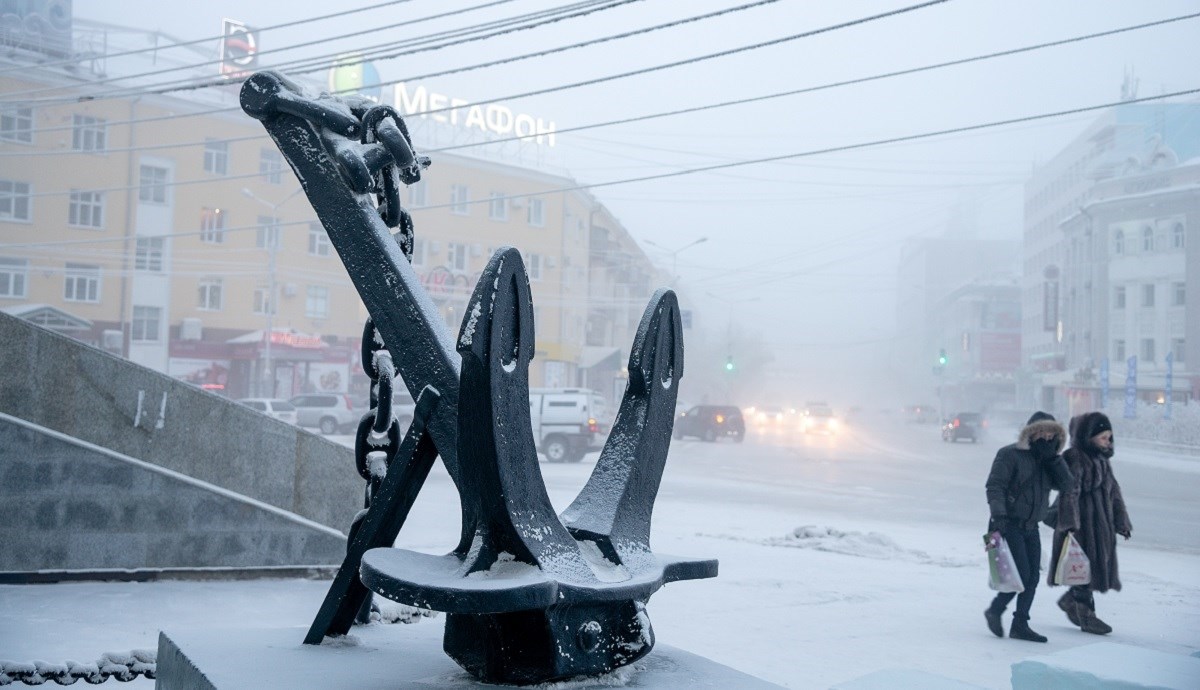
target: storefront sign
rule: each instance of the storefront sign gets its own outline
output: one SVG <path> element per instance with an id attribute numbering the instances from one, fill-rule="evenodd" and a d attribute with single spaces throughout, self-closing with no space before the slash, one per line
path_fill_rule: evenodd
<path id="1" fill-rule="evenodd" d="M 504 137 L 514 136 L 546 144 L 550 147 L 555 146 L 556 124 L 522 113 L 516 113 L 508 107 L 500 104 L 471 105 L 468 101 L 428 90 L 420 85 L 410 87 L 407 83 L 396 84 L 394 107 L 403 115 L 412 115 L 431 118 L 435 121 Z"/>

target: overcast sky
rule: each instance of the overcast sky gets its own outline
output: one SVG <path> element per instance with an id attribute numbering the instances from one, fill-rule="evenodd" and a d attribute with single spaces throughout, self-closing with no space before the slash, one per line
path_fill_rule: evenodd
<path id="1" fill-rule="evenodd" d="M 969 208 L 980 237 L 1020 239 L 1022 181 L 1032 166 L 1051 157 L 1094 118 L 1084 115 L 922 141 L 598 188 L 594 192 L 638 238 L 677 248 L 705 235 L 710 240 L 678 254 L 680 281 L 701 322 L 724 333 L 729 307 L 706 296 L 711 291 L 735 301 L 735 329 L 759 332 L 780 358 L 798 357 L 797 375 L 827 389 L 848 378 L 877 376 L 883 340 L 895 333 L 894 294 L 899 247 L 906 238 L 943 234 L 955 209 Z M 1200 20 L 1194 20 L 921 74 L 696 113 L 559 135 L 552 155 L 579 182 L 600 183 L 920 133 L 1116 101 L 1126 69 L 1135 71 L 1140 97 L 1200 87 Z M 568 127 L 769 94 L 1078 36 L 1200 11 L 1200 1 L 951 1 L 908 13 L 744 53 L 551 94 L 504 101 L 510 108 Z M 473 102 L 664 64 L 776 39 L 909 6 L 916 2 L 846 2 L 784 0 L 673 28 L 517 63 L 426 80 L 429 89 Z M 753 0 L 644 0 L 537 29 L 375 63 L 384 80 L 399 79 L 569 44 L 746 4 Z M 282 3 L 254 0 L 189 2 L 75 0 L 75 16 L 159 30 L 184 40 L 217 34 L 224 16 L 262 27 L 335 12 L 334 3 L 303 0 Z M 265 50 L 483 4 L 479 2 L 412 0 L 371 11 L 262 33 L 259 46 Z M 516 0 L 452 17 L 279 54 L 274 60 L 349 50 L 553 7 L 562 3 Z M 671 258 L 649 246 L 647 250 L 669 268 Z"/>

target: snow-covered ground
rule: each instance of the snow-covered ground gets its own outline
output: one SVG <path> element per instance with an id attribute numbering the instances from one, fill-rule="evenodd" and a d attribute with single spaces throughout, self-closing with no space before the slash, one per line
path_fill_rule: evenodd
<path id="1" fill-rule="evenodd" d="M 669 584 L 650 600 L 648 610 L 659 640 L 791 688 L 823 688 L 883 669 L 918 669 L 989 688 L 1009 688 L 1011 664 L 1021 659 L 1101 641 L 1070 626 L 1053 603 L 1063 589 L 1040 586 L 1031 625 L 1051 639 L 1045 645 L 992 637 L 981 614 L 990 599 L 982 548 L 982 479 L 994 442 L 979 448 L 916 445 L 894 454 L 895 470 L 936 467 L 917 463 L 940 452 L 953 472 L 962 467 L 979 514 L 914 517 L 875 497 L 890 492 L 902 501 L 904 484 L 845 475 L 850 462 L 883 463 L 889 440 L 863 436 L 860 443 L 823 446 L 823 439 L 794 445 L 749 439 L 744 445 L 676 442 L 654 514 L 653 547 L 660 553 L 720 558 L 720 576 L 713 580 Z M 160 627 L 307 626 L 325 594 L 326 582 L 295 580 L 241 582 L 93 583 L 0 587 L 0 659 L 90 660 L 104 652 L 154 647 Z M 1193 551 L 1139 548 L 1136 512 L 1134 540 L 1119 546 L 1125 591 L 1098 596 L 1099 615 L 1116 629 L 1105 640 L 1178 654 L 1200 651 L 1200 555 Z M 459 505 L 452 484 L 439 465 L 420 496 L 397 545 L 442 554 L 456 542 Z M 590 473 L 594 455 L 578 465 L 541 464 L 551 497 L 561 510 Z M 1165 465 L 1173 477 L 1196 478 L 1200 461 L 1157 454 L 1145 456 L 1145 467 Z M 778 462 L 793 462 L 806 473 L 795 482 L 763 481 L 763 468 Z M 1180 504 L 1188 519 L 1200 517 L 1200 509 L 1189 502 Z M 406 635 L 406 626 L 393 626 L 387 634 Z M 440 617 L 416 625 L 441 626 Z M 138 680 L 130 687 L 150 687 L 149 681 Z"/>

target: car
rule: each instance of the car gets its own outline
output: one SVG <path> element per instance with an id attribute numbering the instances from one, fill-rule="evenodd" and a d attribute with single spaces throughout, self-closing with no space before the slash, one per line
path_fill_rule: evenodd
<path id="1" fill-rule="evenodd" d="M 329 435 L 337 433 L 353 433 L 366 410 L 364 400 L 363 407 L 356 407 L 352 397 L 345 394 L 305 394 L 292 397 L 288 401 L 296 408 L 298 425 L 304 427 L 317 427 L 322 434 Z"/>
<path id="2" fill-rule="evenodd" d="M 735 442 L 743 442 L 745 435 L 745 422 L 741 411 L 738 407 L 730 405 L 700 405 L 692 408 L 676 419 L 673 432 L 675 440 L 687 437 L 694 437 L 711 442 L 723 437 L 732 437 Z"/>
<path id="3" fill-rule="evenodd" d="M 752 408 L 746 412 L 752 412 L 752 418 L 756 426 L 763 428 L 781 428 L 786 422 L 789 415 L 787 410 L 781 407 L 768 406 L 764 407 Z"/>
<path id="4" fill-rule="evenodd" d="M 932 423 L 936 423 L 938 419 L 937 414 L 938 410 L 937 406 L 928 404 L 915 404 L 905 408 L 906 415 L 909 422 L 919 424 Z"/>
<path id="5" fill-rule="evenodd" d="M 611 424 L 606 400 L 599 392 L 582 388 L 535 388 L 530 390 L 530 414 L 533 433 L 538 448 L 550 462 L 580 462 L 588 452 L 602 449 Z"/>
<path id="6" fill-rule="evenodd" d="M 831 408 L 823 404 L 811 404 L 806 407 L 801 419 L 801 430 L 806 434 L 833 434 L 837 432 L 840 425 Z"/>
<path id="7" fill-rule="evenodd" d="M 946 442 L 955 442 L 961 439 L 968 439 L 974 444 L 982 438 L 987 423 L 982 414 L 970 412 L 962 412 L 954 416 L 946 419 L 942 427 L 942 440 Z"/>
<path id="8" fill-rule="evenodd" d="M 295 424 L 297 420 L 296 408 L 290 402 L 280 399 L 256 398 L 237 399 L 238 403 L 272 417 L 288 423 Z"/>

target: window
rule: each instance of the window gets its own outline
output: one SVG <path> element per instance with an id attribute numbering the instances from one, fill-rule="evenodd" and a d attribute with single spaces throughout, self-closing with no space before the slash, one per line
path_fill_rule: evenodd
<path id="1" fill-rule="evenodd" d="M 260 286 L 255 289 L 253 297 L 253 311 L 257 314 L 266 314 L 273 311 L 270 296 L 270 289 L 265 286 Z"/>
<path id="2" fill-rule="evenodd" d="M 64 297 L 65 301 L 86 302 L 98 302 L 100 293 L 100 266 L 66 263 Z"/>
<path id="3" fill-rule="evenodd" d="M 1126 290 L 1124 286 L 1118 286 L 1114 288 L 1114 309 L 1125 309 L 1126 305 Z"/>
<path id="4" fill-rule="evenodd" d="M 199 309 L 213 311 L 222 309 L 222 281 L 218 278 L 202 278 L 199 283 L 199 298 L 198 305 Z"/>
<path id="5" fill-rule="evenodd" d="M 139 201 L 144 203 L 167 204 L 167 185 L 169 177 L 169 170 L 164 167 L 142 164 L 139 173 Z"/>
<path id="6" fill-rule="evenodd" d="M 204 171 L 210 173 L 218 175 L 226 175 L 228 170 L 228 142 L 207 139 L 205 142 L 204 157 Z"/>
<path id="7" fill-rule="evenodd" d="M 1177 282 L 1172 284 L 1172 306 L 1184 306 L 1186 302 L 1186 283 L 1182 282 Z"/>
<path id="8" fill-rule="evenodd" d="M 313 318 L 327 318 L 329 310 L 329 290 L 327 287 L 313 286 L 308 286 L 307 290 L 305 310 L 306 316 Z"/>
<path id="9" fill-rule="evenodd" d="M 423 266 L 426 262 L 427 253 L 428 247 L 424 239 L 420 237 L 415 237 L 413 245 L 413 253 L 411 262 L 413 266 Z"/>
<path id="10" fill-rule="evenodd" d="M 1178 364 L 1182 364 L 1186 362 L 1185 355 L 1186 351 L 1184 338 L 1174 338 L 1172 341 L 1172 349 L 1173 361 Z"/>
<path id="11" fill-rule="evenodd" d="M 530 280 L 535 281 L 541 280 L 542 276 L 542 258 L 540 254 L 528 254 L 528 271 Z"/>
<path id="12" fill-rule="evenodd" d="M 320 222 L 312 222 L 309 227 L 308 248 L 308 254 L 316 256 L 330 256 L 332 252 L 332 246 L 329 238 L 323 226 Z"/>
<path id="13" fill-rule="evenodd" d="M 1113 359 L 1120 363 L 1126 359 L 1125 342 L 1124 340 L 1119 339 L 1113 341 Z"/>
<path id="14" fill-rule="evenodd" d="M 1142 286 L 1142 301 L 1141 303 L 1143 307 L 1155 307 L 1155 284 L 1146 284 Z"/>
<path id="15" fill-rule="evenodd" d="M 491 192 L 489 202 L 489 219 L 497 221 L 506 221 L 508 218 L 508 201 L 505 195 L 499 192 Z"/>
<path id="16" fill-rule="evenodd" d="M 448 243 L 448 257 L 447 261 L 450 269 L 460 271 L 466 271 L 468 263 L 468 249 L 467 245 L 460 243 Z"/>
<path id="17" fill-rule="evenodd" d="M 106 150 L 106 123 L 104 119 L 80 115 L 73 115 L 72 149 L 78 151 L 89 151 L 100 152 Z"/>
<path id="18" fill-rule="evenodd" d="M 1155 340 L 1152 338 L 1147 338 L 1141 340 L 1140 360 L 1145 363 L 1155 363 Z"/>
<path id="19" fill-rule="evenodd" d="M 545 223 L 545 202 L 541 199 L 532 198 L 528 200 L 527 219 L 529 225 L 537 227 L 544 227 Z"/>
<path id="20" fill-rule="evenodd" d="M 132 310 L 131 341 L 143 342 L 160 340 L 161 314 L 161 308 L 157 307 L 135 305 Z"/>
<path id="21" fill-rule="evenodd" d="M 224 242 L 227 217 L 227 212 L 219 208 L 212 209 L 203 208 L 201 213 L 200 238 L 202 242 L 207 243 L 220 244 Z"/>
<path id="22" fill-rule="evenodd" d="M 164 237 L 138 237 L 136 241 L 135 270 L 154 272 L 161 272 L 163 268 Z"/>
<path id="23" fill-rule="evenodd" d="M 73 226 L 103 228 L 104 193 L 74 190 L 70 193 L 69 212 L 69 224 Z"/>
<path id="24" fill-rule="evenodd" d="M 412 207 L 420 207 L 428 205 L 428 184 L 423 179 L 408 187 L 408 204 Z"/>
<path id="25" fill-rule="evenodd" d="M 27 286 L 28 260 L 22 259 L 0 257 L 0 298 L 23 298 L 27 296 Z"/>
<path id="26" fill-rule="evenodd" d="M 460 215 L 469 215 L 469 187 L 462 185 L 451 185 L 451 212 Z"/>
<path id="27" fill-rule="evenodd" d="M 258 228 L 256 234 L 256 247 L 261 248 L 265 248 L 278 247 L 280 229 L 278 225 L 279 219 L 274 217 L 262 216 L 257 217 Z"/>
<path id="28" fill-rule="evenodd" d="M 1178 223 L 1174 225 L 1172 233 L 1172 245 L 1174 249 L 1184 249 L 1186 245 L 1185 232 L 1184 227 L 1182 223 Z"/>
<path id="29" fill-rule="evenodd" d="M 1154 250 L 1154 230 L 1149 226 L 1145 226 L 1142 231 L 1142 250 L 1146 252 L 1150 252 Z"/>
<path id="30" fill-rule="evenodd" d="M 259 172 L 266 182 L 273 184 L 281 184 L 283 164 L 282 155 L 276 150 L 264 148 L 260 150 L 260 161 Z"/>
<path id="31" fill-rule="evenodd" d="M 0 139 L 8 141 L 23 143 L 32 143 L 33 115 L 32 107 L 5 107 L 0 112 Z"/>
<path id="32" fill-rule="evenodd" d="M 30 183 L 0 180 L 0 220 L 7 221 L 31 221 L 31 187 Z"/>

